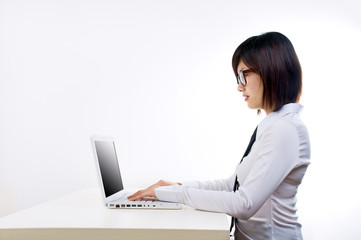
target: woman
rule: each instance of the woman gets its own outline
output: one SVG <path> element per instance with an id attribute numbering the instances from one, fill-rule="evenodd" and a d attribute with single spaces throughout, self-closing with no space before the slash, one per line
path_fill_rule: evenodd
<path id="1" fill-rule="evenodd" d="M 161 200 L 179 202 L 204 210 L 222 212 L 232 216 L 236 227 L 234 234 L 236 239 L 302 239 L 301 227 L 296 214 L 296 194 L 310 161 L 310 145 L 307 129 L 298 116 L 302 106 L 298 103 L 302 89 L 302 74 L 301 67 L 294 49 L 288 38 L 278 32 L 270 32 L 251 37 L 242 43 L 235 51 L 232 61 L 233 69 L 237 79 L 238 89 L 251 109 L 264 110 L 267 115 L 256 129 L 245 155 L 236 169 L 235 173 L 228 179 L 199 182 L 176 183 L 161 181 L 129 197 L 130 200 L 136 200 L 148 196 L 156 197 Z"/>

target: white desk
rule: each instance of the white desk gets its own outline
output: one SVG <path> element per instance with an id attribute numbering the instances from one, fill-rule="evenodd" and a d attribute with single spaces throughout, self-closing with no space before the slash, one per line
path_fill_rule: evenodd
<path id="1" fill-rule="evenodd" d="M 226 214 L 201 211 L 185 206 L 180 210 L 154 210 L 126 209 L 108 209 L 103 206 L 100 192 L 95 189 L 87 189 L 71 195 L 31 208 L 0 218 L 0 240 L 23 239 L 38 239 L 36 240 L 49 239 L 55 240 L 62 239 L 72 239 L 76 240 L 81 239 L 88 240 L 99 239 L 103 240 L 112 239 L 125 239 L 130 240 L 137 239 L 148 239 L 161 240 L 178 239 L 176 240 L 186 239 L 229 240 L 229 226 Z"/>

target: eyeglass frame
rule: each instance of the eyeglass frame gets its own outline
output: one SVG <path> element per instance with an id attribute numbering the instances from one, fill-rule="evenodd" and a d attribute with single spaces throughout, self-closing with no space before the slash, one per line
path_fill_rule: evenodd
<path id="1" fill-rule="evenodd" d="M 240 82 L 243 86 L 245 86 L 247 85 L 247 81 L 245 76 L 244 75 L 245 73 L 254 72 L 255 72 L 255 69 L 251 68 L 243 70 L 241 70 L 238 74 L 236 80 L 237 78 L 237 84 L 238 86 Z"/>

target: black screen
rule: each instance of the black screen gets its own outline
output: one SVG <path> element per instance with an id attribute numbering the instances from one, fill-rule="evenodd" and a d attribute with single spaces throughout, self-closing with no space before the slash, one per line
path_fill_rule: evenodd
<path id="1" fill-rule="evenodd" d="M 98 160 L 103 184 L 106 197 L 110 196 L 119 191 L 123 189 L 123 186 L 120 173 L 114 142 L 110 141 L 94 141 Z"/>

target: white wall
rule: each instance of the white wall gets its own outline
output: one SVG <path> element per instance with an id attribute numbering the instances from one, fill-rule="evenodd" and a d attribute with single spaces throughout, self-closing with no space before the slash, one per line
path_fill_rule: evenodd
<path id="1" fill-rule="evenodd" d="M 242 41 L 253 35 L 268 31 L 280 31 L 291 39 L 299 56 L 304 72 L 303 118 L 309 129 L 312 143 L 312 163 L 300 188 L 299 199 L 299 215 L 304 227 L 304 239 L 360 239 L 359 226 L 361 211 L 359 138 L 361 133 L 359 108 L 360 82 L 361 31 L 360 2 L 347 0 L 339 3 L 331 1 L 251 1 L 183 1 L 176 1 L 62 0 L 52 1 L 0 0 L 0 207 L 0 216 L 11 213 L 86 187 L 97 187 L 97 180 L 89 138 L 93 134 L 114 135 L 116 139 L 125 183 L 134 187 L 144 187 L 160 178 L 178 181 L 193 179 L 212 179 L 230 176 L 241 157 L 254 128 L 264 116 L 258 117 L 255 112 L 248 109 L 237 90 L 230 62 L 233 52 Z"/>

